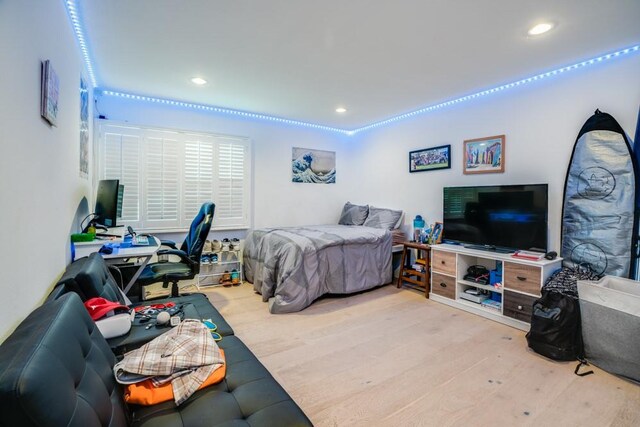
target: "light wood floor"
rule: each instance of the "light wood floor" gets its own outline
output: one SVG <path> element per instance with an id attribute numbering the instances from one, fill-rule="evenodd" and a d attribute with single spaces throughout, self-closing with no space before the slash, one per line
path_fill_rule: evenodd
<path id="1" fill-rule="evenodd" d="M 640 387 L 595 368 L 596 374 L 581 378 L 573 374 L 575 363 L 551 362 L 528 350 L 523 332 L 429 300 L 415 291 L 387 286 L 359 295 L 321 300 L 299 313 L 273 316 L 249 284 L 230 288 L 210 288 L 204 292 L 233 327 L 237 336 L 249 347 L 302 408 L 316 426 L 640 426 Z"/>

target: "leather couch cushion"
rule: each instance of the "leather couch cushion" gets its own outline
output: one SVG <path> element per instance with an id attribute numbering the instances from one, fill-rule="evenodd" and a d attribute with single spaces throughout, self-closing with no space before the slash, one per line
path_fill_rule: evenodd
<path id="1" fill-rule="evenodd" d="M 106 263 L 99 253 L 93 253 L 89 257 L 81 258 L 74 262 L 68 265 L 63 275 L 58 282 L 57 287 L 63 284 L 64 288 L 54 290 L 49 298 L 55 298 L 69 291 L 75 292 L 80 296 L 83 301 L 96 297 L 101 297 L 111 301 L 120 303 L 126 305 L 124 298 L 110 272 Z"/>
<path id="2" fill-rule="evenodd" d="M 127 415 L 120 385 L 115 382 L 112 370 L 115 360 L 114 355 L 76 294 L 70 293 L 35 309 L 0 346 L 0 415 L 4 426 L 127 426 Z"/>
<path id="3" fill-rule="evenodd" d="M 227 372 L 225 380 L 220 383 L 197 392 L 179 407 L 170 401 L 149 407 L 131 405 L 133 425 L 146 427 L 159 426 L 269 426 L 277 427 L 284 426 L 311 426 L 311 422 L 292 399 L 244 344 L 236 336 L 226 336 L 217 344 L 224 350 L 227 363 Z"/>
<path id="4" fill-rule="evenodd" d="M 191 294 L 173 298 L 156 299 L 147 303 L 152 304 L 159 304 L 172 301 L 173 302 L 184 305 L 184 310 L 185 318 L 200 319 L 209 319 L 216 324 L 218 333 L 223 336 L 228 336 L 234 334 L 233 330 L 218 311 L 212 306 L 205 294 Z M 153 327 L 146 329 L 147 324 L 134 324 L 128 334 L 107 340 L 117 355 L 137 348 L 168 330 L 171 326 Z M 146 303 L 132 304 L 134 307 L 138 305 L 145 305 Z"/>

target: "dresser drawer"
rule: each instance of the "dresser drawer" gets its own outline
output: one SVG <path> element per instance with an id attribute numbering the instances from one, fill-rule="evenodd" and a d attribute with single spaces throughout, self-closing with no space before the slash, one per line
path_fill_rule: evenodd
<path id="1" fill-rule="evenodd" d="M 509 262 L 504 262 L 504 279 L 503 284 L 505 288 L 511 289 L 536 295 L 540 295 L 541 283 L 541 268 L 539 267 L 521 264 L 517 264 Z"/>
<path id="2" fill-rule="evenodd" d="M 505 290 L 504 289 L 503 300 L 503 315 L 528 323 L 531 322 L 532 309 L 534 303 L 537 298 L 535 297 Z"/>
<path id="3" fill-rule="evenodd" d="M 455 299 L 455 278 L 436 273 L 432 273 L 431 292 L 438 295 L 452 299 Z"/>
<path id="4" fill-rule="evenodd" d="M 436 250 L 432 250 L 432 270 L 455 276 L 456 274 L 456 254 L 454 253 Z"/>

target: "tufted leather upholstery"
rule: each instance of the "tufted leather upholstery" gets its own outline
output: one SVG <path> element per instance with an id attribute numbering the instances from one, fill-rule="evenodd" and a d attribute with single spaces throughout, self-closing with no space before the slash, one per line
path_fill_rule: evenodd
<path id="1" fill-rule="evenodd" d="M 54 299 L 67 292 L 72 291 L 78 294 L 83 301 L 96 297 L 101 297 L 114 302 L 125 304 L 124 298 L 110 272 L 106 263 L 100 254 L 96 252 L 87 257 L 79 259 L 68 266 L 49 298 Z"/>
<path id="2" fill-rule="evenodd" d="M 0 365 L 2 369 L 0 376 L 0 424 L 8 426 L 127 426 L 127 416 L 120 386 L 115 382 L 111 369 L 115 362 L 115 357 L 76 294 L 68 294 L 55 301 L 43 305 L 30 314 L 7 339 L 0 347 Z"/>
<path id="3" fill-rule="evenodd" d="M 255 427 L 270 426 L 279 427 L 312 425 L 302 411 L 242 342 L 235 336 L 225 336 L 219 345 L 224 348 L 227 364 L 227 375 L 223 382 L 197 392 L 178 408 L 171 401 L 148 407 L 126 406 L 122 398 L 122 389 L 115 381 L 112 374 L 115 358 L 76 294 L 68 293 L 45 304 L 31 313 L 0 347 L 0 426 L 120 426 L 131 425 L 145 427 L 251 426 Z"/>
<path id="4" fill-rule="evenodd" d="M 167 402 L 150 407 L 132 406 L 132 420 L 134 426 L 213 426 L 217 425 L 234 426 L 310 426 L 311 423 L 303 412 L 245 345 L 234 335 L 222 339 L 218 344 L 224 349 L 227 363 L 227 374 L 224 381 L 197 392 L 181 405 L 178 412 L 172 402 Z"/>
<path id="5" fill-rule="evenodd" d="M 122 295 L 104 260 L 97 252 L 88 257 L 80 259 L 69 265 L 59 282 L 47 299 L 54 300 L 69 292 L 77 293 L 83 301 L 95 297 L 102 297 L 115 302 L 124 303 Z M 232 328 L 212 305 L 204 294 L 193 294 L 154 300 L 151 303 L 158 304 L 170 301 L 184 305 L 185 318 L 210 319 L 218 326 L 217 332 L 224 336 L 234 334 Z M 118 355 L 136 348 L 165 332 L 168 327 L 153 327 L 147 330 L 145 325 L 134 324 L 130 332 L 126 335 L 109 339 L 108 342 Z M 138 303 L 131 306 L 144 305 L 149 303 Z"/>

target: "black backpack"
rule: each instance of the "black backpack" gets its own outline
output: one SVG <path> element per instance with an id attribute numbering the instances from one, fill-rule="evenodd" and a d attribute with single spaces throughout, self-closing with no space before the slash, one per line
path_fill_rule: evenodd
<path id="1" fill-rule="evenodd" d="M 526 337 L 529 347 L 538 353 L 553 360 L 564 361 L 579 360 L 580 364 L 576 367 L 575 373 L 580 376 L 590 375 L 593 371 L 578 374 L 581 365 L 588 365 L 585 358 L 581 326 L 581 318 L 577 287 L 577 280 L 596 280 L 600 277 L 589 269 L 579 267 L 575 268 L 564 267 L 557 271 L 548 279 L 543 288 L 541 297 L 534 302 L 531 321 L 531 328 Z"/>
<path id="2" fill-rule="evenodd" d="M 541 298 L 534 302 L 531 323 L 531 328 L 526 337 L 529 347 L 538 353 L 551 359 L 561 361 L 571 361 L 583 358 L 583 347 L 581 331 L 581 322 L 579 301 L 572 297 L 555 291 L 543 290 Z"/>

